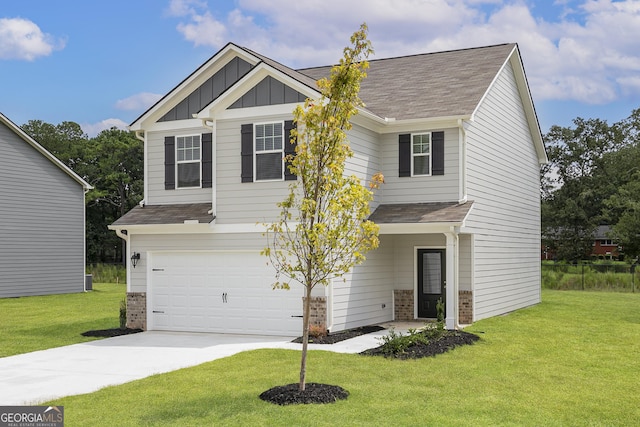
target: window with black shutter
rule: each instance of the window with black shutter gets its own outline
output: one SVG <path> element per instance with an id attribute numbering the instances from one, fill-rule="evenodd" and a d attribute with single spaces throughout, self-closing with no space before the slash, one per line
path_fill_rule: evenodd
<path id="1" fill-rule="evenodd" d="M 423 176 L 444 175 L 444 131 L 429 132 L 399 135 L 399 177 Z"/>

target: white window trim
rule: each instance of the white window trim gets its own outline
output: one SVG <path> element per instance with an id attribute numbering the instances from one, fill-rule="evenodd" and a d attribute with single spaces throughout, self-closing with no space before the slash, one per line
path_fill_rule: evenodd
<path id="1" fill-rule="evenodd" d="M 175 189 L 178 190 L 199 189 L 202 188 L 202 134 L 189 134 L 187 135 L 180 135 L 175 137 Z M 189 137 L 199 137 L 199 147 L 200 157 L 198 161 L 191 160 L 187 161 L 178 161 L 178 138 L 187 138 Z M 178 165 L 183 164 L 196 163 L 196 161 L 199 165 L 199 185 L 197 186 L 179 187 L 179 180 Z"/>
<path id="2" fill-rule="evenodd" d="M 411 133 L 410 141 L 411 151 L 411 177 L 427 177 L 432 176 L 433 170 L 433 151 L 432 136 L 432 132 L 418 132 L 414 133 Z M 415 157 L 425 157 L 426 155 L 421 153 L 416 155 L 413 150 L 413 139 L 415 135 L 429 135 L 429 174 L 415 174 L 414 169 L 414 164 Z"/>
<path id="3" fill-rule="evenodd" d="M 280 121 L 272 121 L 256 123 L 253 124 L 253 182 L 277 182 L 284 181 L 285 170 L 284 157 L 285 132 L 284 127 L 284 120 Z M 282 148 L 279 150 L 264 150 L 260 151 L 260 154 L 267 154 L 280 153 L 282 158 L 281 177 L 277 179 L 270 179 L 258 180 L 257 175 L 257 158 L 258 154 L 257 150 L 256 145 L 257 136 L 256 127 L 262 125 L 266 125 L 269 124 L 278 124 L 281 126 L 282 134 Z"/>

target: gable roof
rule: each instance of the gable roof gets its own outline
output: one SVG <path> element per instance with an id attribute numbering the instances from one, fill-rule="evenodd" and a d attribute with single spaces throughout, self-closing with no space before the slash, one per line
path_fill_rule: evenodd
<path id="1" fill-rule="evenodd" d="M 82 186 L 86 190 L 91 190 L 93 187 L 52 154 L 44 148 L 18 126 L 1 113 L 0 114 L 0 122 L 4 124 L 14 132 L 14 133 L 44 156 Z"/>
<path id="2" fill-rule="evenodd" d="M 379 122 L 442 119 L 471 120 L 502 69 L 509 64 L 513 67 L 519 92 L 540 163 L 546 162 L 546 154 L 537 117 L 517 44 L 508 43 L 490 46 L 370 60 L 366 78 L 361 82 L 360 97 L 365 104 L 363 110 L 369 113 Z M 249 49 L 229 43 L 144 113 L 130 125 L 130 130 L 139 130 L 143 121 L 151 117 L 167 102 L 177 103 L 190 95 L 187 91 L 191 82 L 202 80 L 204 75 L 215 66 L 217 60 L 231 54 L 241 55 L 252 63 L 252 70 L 236 80 L 231 86 L 217 96 L 221 98 L 251 78 L 251 74 L 265 68 L 271 70 L 277 75 L 283 75 L 316 92 L 318 79 L 329 76 L 332 66 L 313 67 L 295 70 Z"/>
<path id="3" fill-rule="evenodd" d="M 369 60 L 369 68 L 360 88 L 360 97 L 366 105 L 367 109 L 382 118 L 392 118 L 397 120 L 439 117 L 471 116 L 494 79 L 515 48 L 516 44 L 504 44 L 500 45 L 374 60 Z M 299 69 L 300 73 L 316 79 L 329 76 L 331 67 Z"/>

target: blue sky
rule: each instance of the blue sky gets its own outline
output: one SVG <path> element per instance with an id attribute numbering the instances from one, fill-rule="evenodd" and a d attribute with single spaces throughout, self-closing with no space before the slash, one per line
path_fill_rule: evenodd
<path id="1" fill-rule="evenodd" d="M 377 58 L 512 42 L 518 42 L 543 133 L 552 125 L 570 126 L 575 117 L 607 119 L 611 124 L 629 116 L 640 104 L 640 0 L 304 0 L 91 0 L 4 0 L 0 9 L 0 111 L 19 125 L 34 118 L 55 124 L 65 121 L 78 122 L 91 137 L 109 126 L 124 127 L 227 43 L 238 43 L 294 68 L 330 64 L 338 60 L 350 34 L 366 20 Z"/>

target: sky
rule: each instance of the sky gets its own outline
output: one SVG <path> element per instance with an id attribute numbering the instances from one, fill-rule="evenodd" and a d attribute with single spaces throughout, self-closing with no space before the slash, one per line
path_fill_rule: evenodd
<path id="1" fill-rule="evenodd" d="M 518 43 L 542 132 L 546 133 L 552 125 L 571 127 L 575 118 L 599 118 L 613 124 L 627 117 L 640 106 L 640 0 L 234 0 L 3 0 L 0 9 L 0 112 L 19 125 L 33 119 L 55 124 L 65 121 L 77 122 L 90 137 L 113 126 L 124 128 L 230 41 L 294 68 L 328 65 L 338 62 L 351 34 L 365 21 L 376 54 L 369 59 L 383 58 L 506 43 Z"/>

